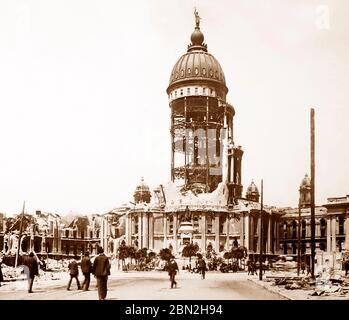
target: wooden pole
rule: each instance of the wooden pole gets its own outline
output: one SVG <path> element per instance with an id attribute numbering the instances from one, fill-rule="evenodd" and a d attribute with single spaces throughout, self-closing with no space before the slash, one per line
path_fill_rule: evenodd
<path id="1" fill-rule="evenodd" d="M 310 125 L 311 129 L 311 274 L 312 278 L 314 278 L 315 266 L 315 125 L 314 116 L 315 112 L 313 108 L 311 108 L 311 117 L 310 121 L 311 121 Z"/>
<path id="2" fill-rule="evenodd" d="M 19 258 L 19 255 L 21 243 L 22 232 L 23 224 L 24 213 L 25 207 L 25 202 L 24 200 L 21 216 L 20 226 L 19 235 L 18 244 L 17 249 L 15 263 L 15 267 L 17 267 Z"/>
<path id="3" fill-rule="evenodd" d="M 259 237 L 260 241 L 260 247 L 259 262 L 260 266 L 259 275 L 259 280 L 262 280 L 263 268 L 262 260 L 263 250 L 263 211 L 263 178 L 261 181 L 261 201 L 260 220 L 260 233 Z"/>

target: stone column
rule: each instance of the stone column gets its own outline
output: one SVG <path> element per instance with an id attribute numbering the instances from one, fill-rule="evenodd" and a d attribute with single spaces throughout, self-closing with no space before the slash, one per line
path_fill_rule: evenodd
<path id="1" fill-rule="evenodd" d="M 215 213 L 215 250 L 218 254 L 219 250 L 220 243 L 219 226 L 219 220 L 220 218 L 218 213 Z"/>
<path id="2" fill-rule="evenodd" d="M 140 211 L 138 214 L 138 249 L 139 249 L 143 247 L 142 240 L 142 214 Z"/>
<path id="3" fill-rule="evenodd" d="M 202 247 L 202 251 L 205 252 L 206 252 L 206 227 L 207 229 L 206 220 L 206 212 L 204 212 L 202 213 L 201 226 L 201 233 Z"/>
<path id="4" fill-rule="evenodd" d="M 331 243 L 332 239 L 331 241 L 331 216 L 327 216 L 327 226 L 326 230 L 327 234 L 327 253 L 331 253 L 332 244 Z"/>
<path id="5" fill-rule="evenodd" d="M 245 222 L 244 215 L 241 211 L 239 218 L 240 230 L 240 244 L 241 246 L 245 246 Z"/>
<path id="6" fill-rule="evenodd" d="M 227 213 L 226 216 L 226 238 L 225 249 L 228 251 L 230 248 L 230 227 L 231 221 L 229 213 Z M 241 240 L 241 234 L 240 237 L 240 243 L 242 243 Z M 242 232 L 241 233 L 242 235 Z"/>
<path id="7" fill-rule="evenodd" d="M 167 227 L 168 229 L 167 220 L 167 216 L 165 212 L 163 215 L 163 237 L 164 235 L 163 243 L 163 247 L 166 248 L 167 248 Z"/>
<path id="8" fill-rule="evenodd" d="M 143 215 L 143 222 L 142 231 L 143 237 L 142 235 L 143 241 L 142 248 L 148 248 L 149 246 L 149 240 L 148 235 L 149 237 L 148 226 L 148 212 L 144 212 Z"/>
<path id="9" fill-rule="evenodd" d="M 176 213 L 174 213 L 173 218 L 173 234 L 174 248 L 176 254 L 178 250 L 177 233 L 177 218 L 178 214 Z"/>
<path id="10" fill-rule="evenodd" d="M 154 249 L 154 220 L 153 213 L 149 213 L 148 215 L 149 223 L 149 227 L 148 231 L 149 237 L 149 241 L 148 245 L 149 249 Z"/>
<path id="11" fill-rule="evenodd" d="M 272 221 L 272 217 L 270 213 L 268 223 L 267 240 L 266 253 L 269 254 L 272 252 L 272 247 L 271 249 L 272 241 L 271 227 Z"/>
<path id="12" fill-rule="evenodd" d="M 331 227 L 332 231 L 332 252 L 336 252 L 336 216 L 333 216 L 331 221 L 332 229 Z"/>
<path id="13" fill-rule="evenodd" d="M 248 252 L 250 249 L 250 220 L 248 214 L 249 213 L 243 213 L 244 225 L 245 230 L 244 233 L 244 244 L 243 244 L 247 249 Z"/>
<path id="14" fill-rule="evenodd" d="M 321 227 L 320 222 L 317 218 L 316 222 L 315 237 L 316 239 L 316 237 L 320 237 L 321 235 Z"/>
<path id="15" fill-rule="evenodd" d="M 256 249 L 259 254 L 260 250 L 260 245 L 261 241 L 260 236 L 261 238 L 260 231 L 260 227 L 261 221 L 260 217 L 256 218 L 258 219 L 257 222 L 258 220 L 257 225 L 257 238 L 253 238 L 256 239 L 257 239 Z"/>
<path id="16" fill-rule="evenodd" d="M 348 250 L 349 250 L 349 216 L 347 215 L 346 214 L 344 224 L 345 240 L 344 244 L 343 249 Z"/>
<path id="17" fill-rule="evenodd" d="M 125 216 L 125 233 L 126 245 L 130 245 L 130 240 L 129 242 L 130 234 L 130 228 L 129 219 L 130 221 L 129 213 L 126 213 Z"/>

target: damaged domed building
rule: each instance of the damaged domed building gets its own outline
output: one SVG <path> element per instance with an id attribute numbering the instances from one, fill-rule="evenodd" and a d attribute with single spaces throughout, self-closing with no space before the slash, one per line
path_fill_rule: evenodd
<path id="1" fill-rule="evenodd" d="M 157 251 L 163 248 L 171 248 L 175 254 L 180 253 L 185 245 L 189 243 L 197 244 L 202 252 L 209 250 L 222 251 L 231 249 L 234 243 L 244 246 L 249 252 L 256 252 L 259 248 L 258 235 L 260 215 L 259 192 L 257 186 L 252 182 L 243 198 L 242 173 L 243 148 L 237 144 L 234 135 L 234 122 L 235 108 L 227 100 L 228 89 L 223 69 L 218 61 L 208 50 L 208 46 L 204 42 L 204 35 L 200 28 L 200 18 L 196 11 L 195 20 L 195 28 L 191 36 L 187 51 L 176 62 L 171 73 L 167 92 L 171 113 L 170 142 L 172 147 L 170 172 L 171 180 L 152 191 L 143 179 L 136 188 L 134 195 L 134 207 L 125 212 L 125 241 L 127 245 L 134 245 L 139 248 L 146 247 Z M 279 247 L 277 235 L 279 230 L 280 215 L 275 208 L 265 206 L 263 214 L 264 239 L 263 244 L 265 253 L 275 254 Z"/>

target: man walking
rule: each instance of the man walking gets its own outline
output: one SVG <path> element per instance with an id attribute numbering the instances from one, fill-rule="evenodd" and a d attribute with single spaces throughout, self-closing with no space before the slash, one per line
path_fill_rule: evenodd
<path id="1" fill-rule="evenodd" d="M 107 283 L 108 277 L 110 274 L 110 265 L 108 257 L 104 254 L 104 251 L 102 247 L 98 247 L 97 252 L 99 254 L 95 259 L 93 264 L 92 273 L 96 276 L 97 280 L 98 292 L 99 300 L 105 300 L 105 299 L 107 295 Z"/>
<path id="2" fill-rule="evenodd" d="M 201 278 L 204 279 L 205 279 L 206 265 L 206 263 L 202 256 L 200 256 L 198 260 L 198 265 L 199 271 L 201 274 Z"/>
<path id="3" fill-rule="evenodd" d="M 34 258 L 34 254 L 35 253 L 31 252 L 28 257 L 25 264 L 28 268 L 28 293 L 33 293 L 32 289 L 35 276 L 38 276 L 39 274 L 38 263 L 36 259 Z"/>
<path id="4" fill-rule="evenodd" d="M 81 270 L 84 276 L 84 280 L 82 286 L 82 288 L 84 291 L 88 291 L 89 290 L 90 280 L 90 274 L 92 270 L 92 265 L 89 256 L 89 252 L 85 252 L 85 254 L 82 260 L 81 265 Z"/>
<path id="5" fill-rule="evenodd" d="M 177 264 L 174 258 L 174 256 L 172 256 L 169 262 L 167 267 L 169 276 L 170 276 L 171 288 L 173 288 L 173 286 L 177 287 L 177 281 L 176 283 L 175 278 L 177 271 L 179 271 L 178 265 Z"/>
<path id="6" fill-rule="evenodd" d="M 70 275 L 70 277 L 67 288 L 68 292 L 70 289 L 70 288 L 73 278 L 75 278 L 77 283 L 78 289 L 79 290 L 81 289 L 80 284 L 78 277 L 79 273 L 77 261 L 74 259 L 69 263 L 68 267 Z"/>

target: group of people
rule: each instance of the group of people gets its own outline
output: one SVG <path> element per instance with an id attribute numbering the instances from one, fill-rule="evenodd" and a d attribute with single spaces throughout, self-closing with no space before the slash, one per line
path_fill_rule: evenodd
<path id="1" fill-rule="evenodd" d="M 104 253 L 103 247 L 98 247 L 97 251 L 98 255 L 94 260 L 94 262 L 92 263 L 89 256 L 89 252 L 85 252 L 84 256 L 80 264 L 74 259 L 69 263 L 68 267 L 70 278 L 68 283 L 67 290 L 70 290 L 71 285 L 74 278 L 76 280 L 78 289 L 81 289 L 85 291 L 89 290 L 91 272 L 96 277 L 97 283 L 99 300 L 105 300 L 107 293 L 107 281 L 110 274 L 110 263 L 108 257 Z M 28 293 L 32 293 L 32 290 L 35 277 L 39 275 L 39 265 L 38 261 L 35 257 L 35 253 L 31 252 L 24 262 L 27 270 L 26 271 L 28 278 Z M 79 264 L 81 265 L 81 270 L 84 276 L 84 280 L 81 287 L 79 279 Z M 2 280 L 2 273 L 0 273 L 0 285 Z"/>
<path id="2" fill-rule="evenodd" d="M 89 256 L 89 252 L 85 252 L 84 256 L 81 262 L 81 271 L 84 276 L 84 280 L 81 287 L 78 275 L 79 277 L 79 264 L 75 259 L 70 262 L 68 266 L 70 277 L 67 288 L 68 292 L 71 286 L 72 280 L 75 279 L 77 283 L 78 290 L 88 291 L 90 283 L 91 273 L 96 277 L 97 283 L 98 292 L 99 300 L 105 300 L 107 293 L 107 281 L 110 274 L 110 263 L 108 257 L 104 253 L 103 247 L 98 247 L 97 251 L 98 255 L 94 260 L 93 265 Z"/>

